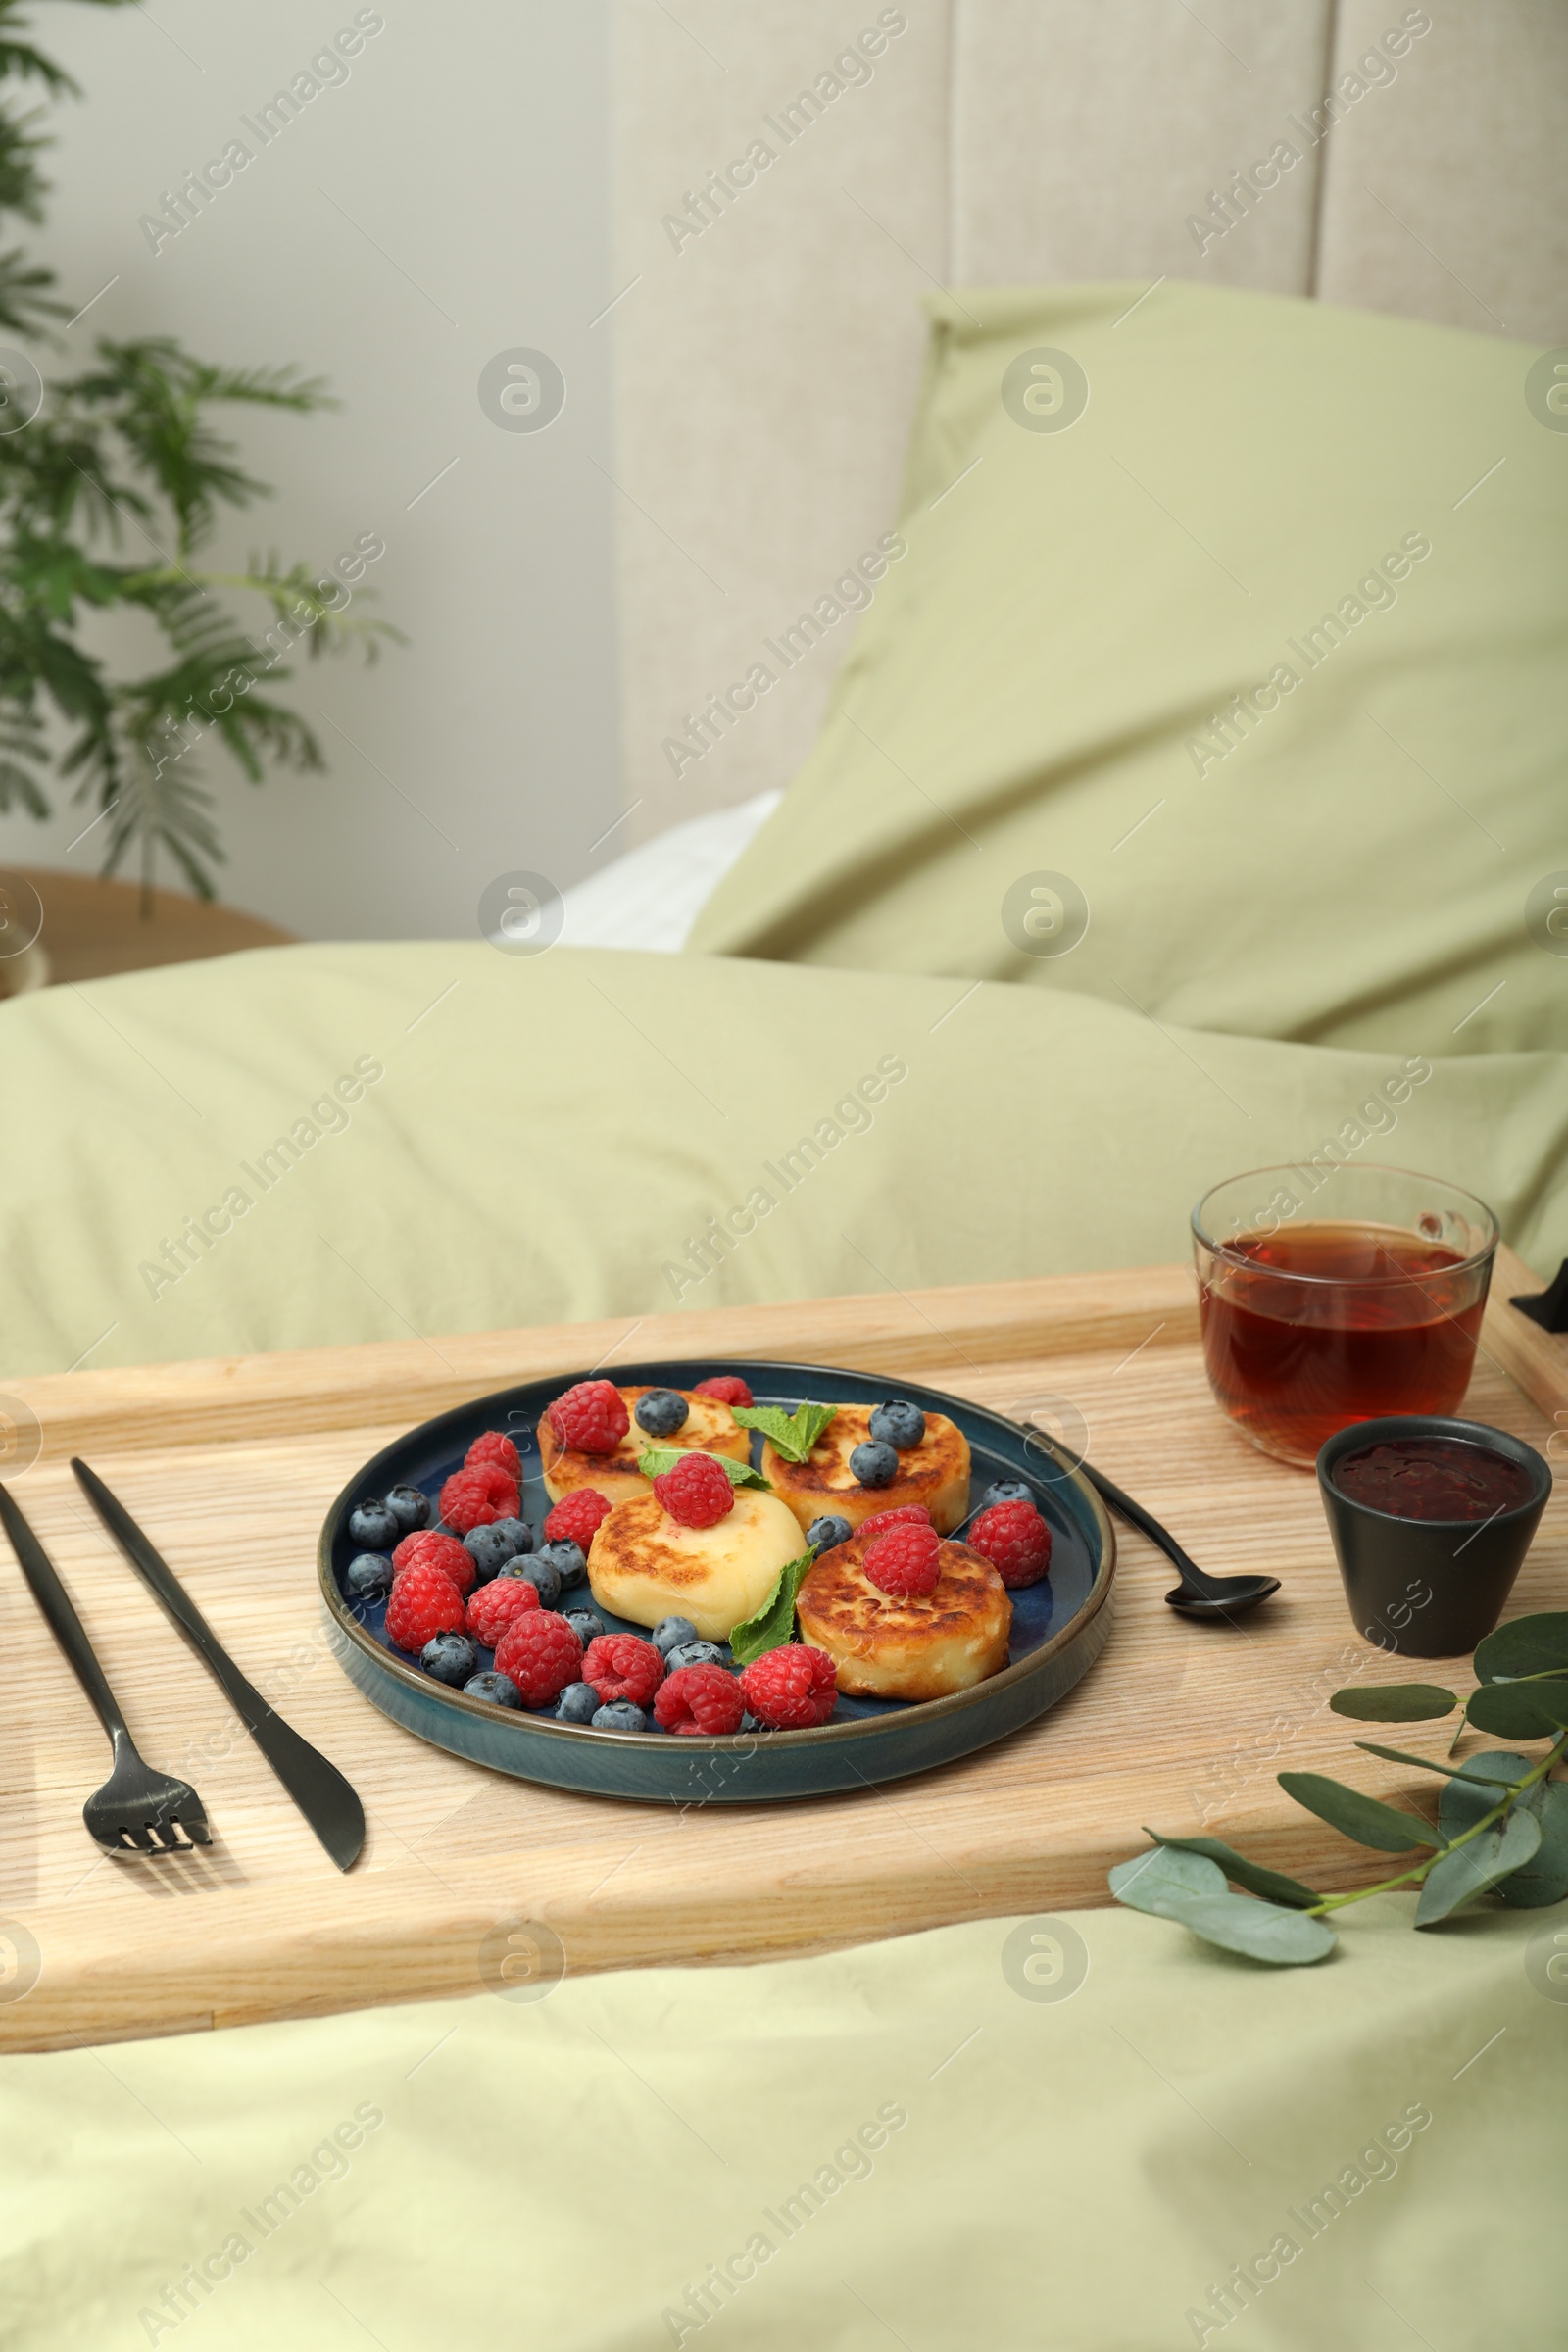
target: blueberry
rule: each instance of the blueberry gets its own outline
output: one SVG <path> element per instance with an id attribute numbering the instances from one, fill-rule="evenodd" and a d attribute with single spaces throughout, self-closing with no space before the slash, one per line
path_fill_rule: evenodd
<path id="1" fill-rule="evenodd" d="M 880 1489 L 891 1485 L 899 1475 L 899 1455 L 892 1445 L 881 1441 L 859 1444 L 852 1451 L 849 1458 L 850 1470 L 863 1488 Z"/>
<path id="2" fill-rule="evenodd" d="M 394 1574 L 393 1564 L 389 1556 L 373 1552 L 361 1552 L 350 1562 L 345 1577 L 345 1588 L 350 1600 L 372 1601 L 385 1596 L 390 1591 Z"/>
<path id="3" fill-rule="evenodd" d="M 556 1564 L 542 1551 L 534 1556 L 518 1555 L 506 1562 L 500 1573 L 504 1577 L 515 1577 L 533 1583 L 538 1591 L 540 1605 L 548 1609 L 554 1608 L 561 1590 L 560 1572 Z"/>
<path id="4" fill-rule="evenodd" d="M 577 1635 L 585 1649 L 593 1640 L 604 1637 L 607 1629 L 601 1617 L 593 1611 L 584 1609 L 564 1612 L 565 1621 Z"/>
<path id="5" fill-rule="evenodd" d="M 879 1405 L 870 1415 L 869 1430 L 871 1439 L 886 1443 L 900 1451 L 911 1450 L 921 1444 L 925 1436 L 926 1418 L 921 1409 L 908 1401 L 888 1401 Z"/>
<path id="6" fill-rule="evenodd" d="M 708 1641 L 697 1639 L 679 1643 L 666 1653 L 666 1667 L 672 1672 L 684 1667 L 706 1664 L 715 1664 L 728 1669 L 730 1661 L 725 1649 Z"/>
<path id="7" fill-rule="evenodd" d="M 504 1708 L 518 1710 L 521 1706 L 521 1697 L 516 1686 L 508 1676 L 492 1671 L 484 1671 L 473 1676 L 462 1686 L 466 1694 Z"/>
<path id="8" fill-rule="evenodd" d="M 807 1543 L 819 1551 L 837 1546 L 849 1541 L 854 1531 L 849 1521 L 836 1514 L 826 1514 L 813 1521 L 807 1531 Z"/>
<path id="9" fill-rule="evenodd" d="M 561 1590 L 570 1589 L 582 1581 L 586 1570 L 586 1556 L 581 1546 L 568 1539 L 559 1539 L 540 1545 L 535 1556 L 538 1561 L 552 1567 L 556 1572 Z"/>
<path id="10" fill-rule="evenodd" d="M 628 1732 L 643 1732 L 647 1726 L 647 1717 L 642 1709 L 628 1701 L 616 1701 L 598 1707 L 590 1718 L 592 1728 L 608 1731 Z"/>
<path id="11" fill-rule="evenodd" d="M 677 1642 L 665 1662 L 673 1676 L 682 1669 L 682 1665 L 722 1665 L 729 1669 L 729 1658 L 715 1642 Z"/>
<path id="12" fill-rule="evenodd" d="M 350 1515 L 348 1529 L 351 1540 L 366 1551 L 390 1551 L 400 1539 L 404 1531 L 397 1516 L 385 1502 L 373 1498 L 358 1505 Z"/>
<path id="13" fill-rule="evenodd" d="M 534 1542 L 533 1531 L 523 1520 L 514 1518 L 500 1520 L 474 1528 L 462 1540 L 473 1563 L 480 1583 L 490 1581 L 513 1559 L 530 1552 Z"/>
<path id="14" fill-rule="evenodd" d="M 384 1497 L 385 1507 L 393 1514 L 402 1532 L 407 1533 L 425 1528 L 435 1511 L 432 1499 L 416 1487 L 405 1484 L 394 1487 Z"/>
<path id="15" fill-rule="evenodd" d="M 654 1388 L 638 1399 L 634 1408 L 634 1419 L 649 1436 L 662 1439 L 671 1437 L 683 1427 L 689 1417 L 690 1408 L 685 1398 L 673 1390 Z"/>
<path id="16" fill-rule="evenodd" d="M 1020 1500 L 1035 1504 L 1035 1496 L 1032 1489 L 1025 1481 L 1013 1479 L 995 1482 L 985 1491 L 982 1506 L 987 1508 L 997 1503 Z"/>
<path id="17" fill-rule="evenodd" d="M 590 1723 L 600 1707 L 598 1694 L 593 1686 L 583 1682 L 576 1682 L 566 1686 L 560 1694 L 556 1711 L 559 1720 L 578 1724 Z"/>
<path id="18" fill-rule="evenodd" d="M 662 1656 L 666 1658 L 672 1648 L 698 1639 L 696 1626 L 689 1620 L 677 1615 L 670 1615 L 660 1621 L 654 1628 L 649 1638 Z"/>
<path id="19" fill-rule="evenodd" d="M 422 1669 L 436 1680 L 453 1687 L 463 1687 L 474 1676 L 478 1663 L 478 1654 L 473 1642 L 457 1632 L 443 1632 L 435 1635 L 423 1647 L 420 1657 Z"/>

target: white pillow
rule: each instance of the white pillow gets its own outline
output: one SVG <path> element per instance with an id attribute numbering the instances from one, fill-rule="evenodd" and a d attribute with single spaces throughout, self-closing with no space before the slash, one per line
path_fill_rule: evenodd
<path id="1" fill-rule="evenodd" d="M 744 804 L 678 823 L 563 892 L 564 915 L 563 944 L 675 953 L 684 945 L 703 904 L 783 799 L 782 791 L 773 789 Z"/>

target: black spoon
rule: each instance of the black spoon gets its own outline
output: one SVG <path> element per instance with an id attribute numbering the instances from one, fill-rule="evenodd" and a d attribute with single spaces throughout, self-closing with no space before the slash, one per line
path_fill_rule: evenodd
<path id="1" fill-rule="evenodd" d="M 1165 1553 L 1179 1571 L 1179 1585 L 1164 1595 L 1168 1605 L 1190 1616 L 1231 1620 L 1269 1597 L 1280 1589 L 1280 1579 L 1259 1575 L 1212 1576 L 1199 1569 L 1167 1530 L 1139 1504 L 1085 1461 L 1078 1465 L 1102 1500 Z"/>

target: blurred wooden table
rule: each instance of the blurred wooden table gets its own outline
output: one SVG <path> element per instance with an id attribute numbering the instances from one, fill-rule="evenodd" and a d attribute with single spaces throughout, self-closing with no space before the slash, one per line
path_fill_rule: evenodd
<path id="1" fill-rule="evenodd" d="M 143 916 L 139 884 L 50 869 L 8 867 L 0 872 L 0 889 L 12 903 L 12 920 L 24 930 L 32 892 L 42 906 L 42 926 L 35 944 L 43 953 L 42 966 L 33 951 L 0 960 L 0 996 L 30 986 L 85 981 L 122 972 L 215 956 L 246 949 L 291 943 L 294 936 L 275 925 L 232 907 L 174 891 L 155 890 L 151 915 Z"/>

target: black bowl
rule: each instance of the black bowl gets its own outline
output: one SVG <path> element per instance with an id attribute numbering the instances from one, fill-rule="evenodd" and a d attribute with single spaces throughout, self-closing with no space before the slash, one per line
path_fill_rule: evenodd
<path id="1" fill-rule="evenodd" d="M 1326 1441 L 1316 1459 L 1318 1481 L 1353 1624 L 1369 1642 L 1399 1655 L 1434 1658 L 1467 1655 L 1496 1626 L 1551 1491 L 1552 1477 L 1546 1462 L 1534 1448 L 1509 1433 L 1466 1420 L 1433 1415 L 1398 1415 L 1350 1424 Z M 1332 1481 L 1333 1468 L 1347 1456 L 1390 1441 L 1413 1438 L 1458 1440 L 1490 1450 L 1528 1470 L 1534 1486 L 1529 1498 L 1483 1521 L 1419 1520 L 1388 1513 L 1347 1494 Z"/>

